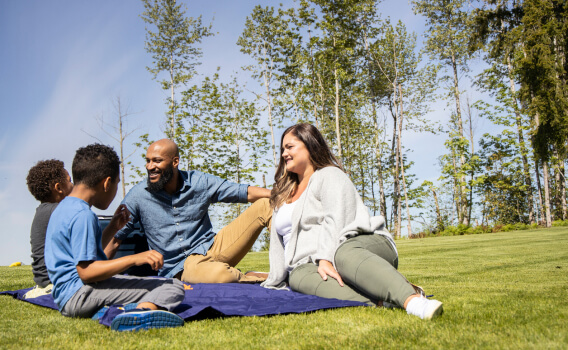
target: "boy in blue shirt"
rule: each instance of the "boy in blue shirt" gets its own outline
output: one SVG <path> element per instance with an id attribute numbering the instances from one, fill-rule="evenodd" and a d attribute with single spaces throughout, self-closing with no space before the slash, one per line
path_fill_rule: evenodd
<path id="1" fill-rule="evenodd" d="M 118 207 L 106 229 L 102 232 L 96 215 L 91 209 L 91 205 L 102 210 L 106 210 L 115 197 L 120 179 L 119 173 L 120 161 L 115 151 L 110 147 L 98 144 L 93 144 L 77 150 L 72 166 L 72 174 L 75 185 L 68 197 L 61 201 L 51 216 L 47 230 L 45 253 L 45 259 L 50 279 L 54 285 L 52 295 L 62 315 L 72 317 L 91 317 L 103 306 L 117 304 L 138 303 L 135 309 L 117 316 L 112 323 L 111 328 L 117 330 L 130 330 L 182 326 L 184 320 L 170 312 L 183 301 L 185 293 L 182 282 L 170 279 L 147 278 L 117 275 L 130 267 L 148 264 L 156 271 L 163 266 L 163 258 L 161 254 L 153 250 L 112 260 L 108 260 L 103 248 L 119 229 L 129 221 L 130 212 L 122 205 Z"/>

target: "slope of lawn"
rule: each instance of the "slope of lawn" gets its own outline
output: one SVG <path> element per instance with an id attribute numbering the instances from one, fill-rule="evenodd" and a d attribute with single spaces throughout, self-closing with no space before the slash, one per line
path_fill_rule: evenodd
<path id="1" fill-rule="evenodd" d="M 444 315 L 433 321 L 423 321 L 400 310 L 364 307 L 327 310 L 304 314 L 283 315 L 268 317 L 240 317 L 209 319 L 187 322 L 182 328 L 153 330 L 134 333 L 118 333 L 87 319 L 72 319 L 61 316 L 58 312 L 18 301 L 8 296 L 0 296 L 0 349 L 52 348 L 71 349 L 135 349 L 159 347 L 163 349 L 191 348 L 216 349 L 280 348 L 285 349 L 364 348 L 421 349 L 476 348 L 499 349 L 568 349 L 568 228 L 559 227 L 544 230 L 524 231 L 465 236 L 443 237 L 398 241 L 400 260 L 399 270 L 410 280 L 424 287 L 427 293 L 444 302 Z M 33 286 L 30 266 L 17 267 L 0 267 L 0 290 L 13 290 Z M 268 270 L 267 252 L 249 253 L 239 266 L 243 270 Z"/>

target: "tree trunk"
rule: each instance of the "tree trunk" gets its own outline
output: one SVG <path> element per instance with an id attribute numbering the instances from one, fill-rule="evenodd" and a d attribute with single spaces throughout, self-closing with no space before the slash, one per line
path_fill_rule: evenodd
<path id="1" fill-rule="evenodd" d="M 170 57 L 170 75 L 171 103 L 171 123 L 172 131 L 171 129 L 172 138 L 176 139 L 175 138 L 176 134 L 175 129 L 176 131 L 175 124 L 175 111 L 174 106 L 175 108 L 174 101 L 174 82 L 173 61 L 173 52 Z"/>
<path id="2" fill-rule="evenodd" d="M 519 145 L 523 166 L 524 181 L 527 188 L 527 198 L 529 209 L 529 221 L 532 225 L 535 221 L 534 200 L 532 182 L 530 174 L 530 167 L 527 156 L 528 152 L 527 148 L 525 145 L 522 124 L 522 118 L 518 104 L 515 84 L 513 78 L 513 69 L 510 56 L 511 55 L 507 54 L 507 63 L 509 83 L 509 87 L 513 102 Z"/>
<path id="3" fill-rule="evenodd" d="M 546 227 L 550 227 L 552 226 L 551 221 L 551 207 L 549 183 L 549 172 L 548 165 L 546 161 L 544 161 L 543 163 L 542 161 L 543 173 L 544 199 L 544 206 L 546 223 Z"/>
<path id="4" fill-rule="evenodd" d="M 394 166 L 393 169 L 393 202 L 392 211 L 394 215 L 392 221 L 394 225 L 395 237 L 400 237 L 400 231 L 401 223 L 400 218 L 401 214 L 400 205 L 400 189 L 399 176 L 400 172 L 399 167 L 399 162 L 398 147 L 396 146 L 397 132 L 396 132 L 398 123 L 396 111 L 393 111 L 391 104 L 391 114 L 393 117 L 393 134 L 392 143 L 391 158 L 393 161 Z"/>
<path id="5" fill-rule="evenodd" d="M 567 206 L 566 191 L 565 170 L 564 161 L 563 159 L 560 163 L 559 167 L 560 173 L 561 174 L 559 184 L 559 188 L 561 192 L 562 217 L 562 221 L 567 219 Z"/>
<path id="6" fill-rule="evenodd" d="M 549 177 L 549 173 L 547 161 L 542 161 L 543 174 L 544 197 L 544 207 L 545 221 L 546 227 L 552 227 L 551 220 L 550 204 Z M 535 115 L 535 126 L 537 130 L 540 124 L 540 117 L 538 111 Z"/>
<path id="7" fill-rule="evenodd" d="M 542 196 L 542 190 L 540 178 L 540 168 L 538 164 L 538 161 L 535 161 L 535 174 L 537 186 L 538 200 L 539 209 L 538 212 L 540 213 L 538 222 L 541 223 L 545 223 L 545 219 L 544 206 Z"/>
<path id="8" fill-rule="evenodd" d="M 469 123 L 469 134 L 471 142 L 470 143 L 470 153 L 472 158 L 474 155 L 474 135 L 472 121 L 473 117 L 470 106 L 469 98 L 467 98 L 467 108 Z M 471 219 L 473 203 L 473 190 L 474 174 L 474 170 L 472 166 L 470 177 L 469 196 L 469 201 L 470 205 L 468 206 L 467 215 L 467 220 L 468 224 L 471 223 Z"/>
<path id="9" fill-rule="evenodd" d="M 560 153 L 556 150 L 554 151 L 557 162 L 554 170 L 555 174 L 556 190 L 556 195 L 555 204 L 557 205 L 556 212 L 557 214 L 560 210 L 560 215 L 562 220 L 566 220 L 566 195 L 565 180 L 564 159 L 561 159 Z"/>
<path id="10" fill-rule="evenodd" d="M 454 90 L 454 95 L 456 107 L 456 121 L 460 138 L 464 138 L 463 124 L 461 112 L 460 93 L 459 86 L 458 71 L 456 59 L 454 54 L 452 53 L 451 61 L 452 61 L 453 76 Z M 460 223 L 467 225 L 469 224 L 467 217 L 467 209 L 468 205 L 466 183 L 465 174 L 460 175 L 460 204 L 459 208 L 460 212 L 459 217 Z M 460 160 L 459 165 L 459 171 L 462 172 L 463 167 L 465 163 L 465 158 L 464 154 L 460 152 L 461 153 L 459 157 Z"/>
<path id="11" fill-rule="evenodd" d="M 266 91 L 267 99 L 266 98 L 268 108 L 269 128 L 270 128 L 271 136 L 272 147 L 273 159 L 274 168 L 276 169 L 278 162 L 279 157 L 277 156 L 276 151 L 274 131 L 274 125 L 272 111 L 272 104 L 270 90 L 270 81 L 271 77 L 267 76 L 271 73 L 270 72 L 266 62 L 266 48 L 264 47 L 263 53 L 264 57 L 263 78 Z M 266 45 L 265 41 L 263 45 Z"/>
<path id="12" fill-rule="evenodd" d="M 453 179 L 454 195 L 455 206 L 458 223 L 462 223 L 462 211 L 460 210 L 461 202 L 461 193 L 459 185 L 458 180 L 455 176 Z M 455 152 L 456 151 L 452 150 L 452 160 L 454 171 L 454 173 L 457 173 L 456 158 Z"/>
<path id="13" fill-rule="evenodd" d="M 335 64 L 334 70 L 335 88 L 335 126 L 337 142 L 338 152 L 338 156 L 341 162 L 344 163 L 343 160 L 342 148 L 341 139 L 340 129 L 339 112 L 339 105 L 340 101 L 339 96 L 339 82 L 338 69 Z M 335 48 L 336 40 L 337 39 L 333 38 L 333 44 Z"/>
<path id="14" fill-rule="evenodd" d="M 121 174 L 122 182 L 121 180 L 122 197 L 124 198 L 126 193 L 125 190 L 125 171 L 124 166 L 125 168 L 124 149 L 124 145 L 123 122 L 123 117 L 120 98 L 117 98 L 117 102 L 119 119 L 119 136 L 120 158 L 120 164 Z"/>
<path id="15" fill-rule="evenodd" d="M 377 163 L 377 172 L 379 188 L 379 193 L 380 211 L 385 220 L 385 225 L 388 229 L 388 219 L 386 209 L 386 198 L 384 188 L 384 182 L 382 169 L 383 167 L 382 162 L 382 158 L 380 142 L 379 131 L 378 123 L 376 113 L 375 103 L 373 101 L 372 106 L 372 110 L 374 118 L 375 136 L 375 148 Z"/>
<path id="16" fill-rule="evenodd" d="M 438 199 L 437 194 L 433 186 L 429 186 L 433 194 L 433 196 L 435 203 L 437 222 L 437 228 L 438 232 L 440 232 L 444 230 L 444 226 Z"/>
<path id="17" fill-rule="evenodd" d="M 334 69 L 335 87 L 335 126 L 337 142 L 338 152 L 338 156 L 341 162 L 343 163 L 343 159 L 341 139 L 340 129 L 339 112 L 339 80 L 338 75 L 337 68 Z"/>
<path id="18" fill-rule="evenodd" d="M 406 182 L 405 178 L 404 163 L 402 153 L 401 139 L 402 135 L 402 129 L 404 114 L 402 92 L 402 87 L 398 84 L 398 97 L 399 109 L 398 107 L 399 114 L 398 133 L 397 142 L 397 146 L 400 165 L 400 171 L 403 189 L 404 193 L 405 203 L 407 215 L 407 223 L 408 237 L 412 236 L 411 235 L 411 219 L 409 209 L 409 204 L 408 199 Z"/>

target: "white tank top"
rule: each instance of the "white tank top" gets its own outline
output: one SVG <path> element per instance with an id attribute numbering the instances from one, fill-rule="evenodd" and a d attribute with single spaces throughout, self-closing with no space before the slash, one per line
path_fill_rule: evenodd
<path id="1" fill-rule="evenodd" d="M 288 204 L 285 203 L 274 212 L 272 220 L 276 230 L 279 235 L 283 237 L 284 249 L 285 249 L 290 239 L 292 224 L 292 213 L 297 202 L 298 201 Z"/>

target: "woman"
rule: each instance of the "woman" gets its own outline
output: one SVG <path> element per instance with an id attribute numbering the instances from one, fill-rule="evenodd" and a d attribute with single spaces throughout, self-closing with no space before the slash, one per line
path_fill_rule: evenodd
<path id="1" fill-rule="evenodd" d="M 443 310 L 441 301 L 425 299 L 396 269 L 398 265 L 398 255 L 392 236 L 384 229 L 384 217 L 371 217 L 368 208 L 364 205 L 353 184 L 344 172 L 320 133 L 315 127 L 309 124 L 298 124 L 289 128 L 283 133 L 281 141 L 281 156 L 270 201 L 274 211 L 272 222 L 270 250 L 270 272 L 268 278 L 262 285 L 267 288 L 280 289 L 287 287 L 286 280 L 292 290 L 306 294 L 346 300 L 354 300 L 376 305 L 384 301 L 405 309 L 409 313 L 424 319 L 430 319 L 441 314 Z"/>

